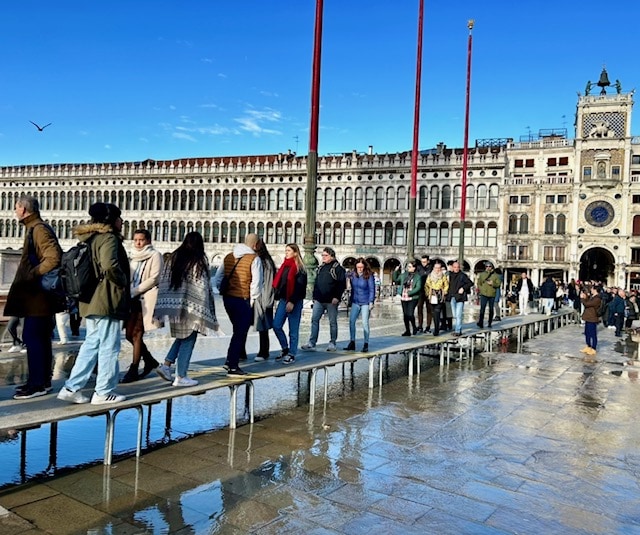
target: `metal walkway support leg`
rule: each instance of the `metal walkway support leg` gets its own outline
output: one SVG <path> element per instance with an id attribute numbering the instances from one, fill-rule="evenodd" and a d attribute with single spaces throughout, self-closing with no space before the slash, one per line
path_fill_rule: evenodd
<path id="1" fill-rule="evenodd" d="M 104 465 L 112 465 L 113 449 L 116 418 L 121 411 L 129 409 L 135 409 L 138 413 L 137 439 L 136 448 L 136 457 L 140 458 L 141 452 L 143 421 L 143 410 L 142 406 L 137 406 L 120 409 L 116 409 L 112 414 L 109 412 L 105 413 L 106 419 L 106 429 L 105 446 Z"/>
<path id="2" fill-rule="evenodd" d="M 235 384 L 233 385 L 229 385 L 230 393 L 230 406 L 229 410 L 230 414 L 229 413 L 230 419 L 230 429 L 235 430 L 237 427 L 236 417 L 237 411 L 237 392 L 239 385 Z"/>
<path id="3" fill-rule="evenodd" d="M 324 400 L 325 405 L 328 397 L 328 378 L 327 367 L 322 367 L 314 368 L 310 370 L 309 402 L 310 407 L 315 405 L 315 401 L 316 379 L 318 371 L 322 370 L 324 373 Z"/>
<path id="4" fill-rule="evenodd" d="M 249 405 L 249 417 L 250 423 L 254 423 L 254 386 L 253 381 L 249 380 L 241 383 L 229 385 L 230 393 L 230 429 L 237 429 L 237 393 L 240 386 L 244 385 L 248 391 Z"/>
<path id="5" fill-rule="evenodd" d="M 375 366 L 376 358 L 380 358 L 381 357 L 375 355 L 369 358 L 368 357 L 368 361 L 369 379 L 368 386 L 370 390 L 374 387 L 373 381 L 373 377 Z"/>

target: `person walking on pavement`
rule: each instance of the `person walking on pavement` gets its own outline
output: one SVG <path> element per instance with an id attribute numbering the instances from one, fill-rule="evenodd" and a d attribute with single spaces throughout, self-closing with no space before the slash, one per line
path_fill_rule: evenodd
<path id="1" fill-rule="evenodd" d="M 16 389 L 14 399 L 27 399 L 46 395 L 51 389 L 52 365 L 52 334 L 54 314 L 61 309 L 55 297 L 43 289 L 41 283 L 42 276 L 60 266 L 62 251 L 55 234 L 49 225 L 45 224 L 40 215 L 38 200 L 34 196 L 21 195 L 15 204 L 15 213 L 18 220 L 25 228 L 25 233 L 21 256 L 14 279 L 10 287 L 3 315 L 24 318 L 22 337 L 27 349 L 28 378 L 26 384 Z"/>
<path id="2" fill-rule="evenodd" d="M 195 344 L 199 333 L 206 334 L 218 330 L 209 266 L 201 234 L 197 232 L 188 232 L 182 243 L 170 256 L 160 278 L 157 301 L 153 315 L 158 321 L 168 317 L 171 335 L 175 339 L 165 358 L 164 363 L 156 368 L 156 373 L 164 379 L 171 382 L 176 387 L 186 387 L 198 385 L 198 381 L 188 377 L 188 369 Z M 172 367 L 177 361 L 177 370 L 174 377 Z"/>
<path id="3" fill-rule="evenodd" d="M 516 291 L 518 295 L 519 307 L 519 315 L 528 315 L 528 304 L 533 298 L 534 289 L 532 281 L 528 277 L 527 272 L 522 272 L 521 277 L 516 286 Z"/>
<path id="4" fill-rule="evenodd" d="M 402 273 L 399 265 L 393 273 L 393 280 L 397 285 L 398 293 L 401 297 L 401 301 L 405 330 L 401 336 L 409 336 L 418 334 L 417 327 L 415 321 L 415 310 L 420 293 L 424 292 L 422 285 L 422 277 L 416 273 L 418 261 L 414 259 L 407 262 L 406 270 Z"/>
<path id="5" fill-rule="evenodd" d="M 263 239 L 261 237 L 256 246 L 256 251 L 262 262 L 262 271 L 263 281 L 262 290 L 259 296 L 254 303 L 254 327 L 259 335 L 259 350 L 254 360 L 258 361 L 268 360 L 270 351 L 269 332 L 273 327 L 274 311 L 274 291 L 273 282 L 276 270 L 273 260 L 269 252 Z"/>
<path id="6" fill-rule="evenodd" d="M 325 350 L 333 352 L 337 349 L 336 343 L 338 334 L 338 325 L 337 321 L 338 307 L 346 286 L 346 273 L 344 269 L 336 259 L 334 250 L 330 247 L 324 247 L 322 254 L 322 262 L 317 272 L 313 290 L 313 303 L 310 338 L 308 342 L 302 346 L 302 350 L 315 350 L 319 332 L 319 323 L 325 311 L 328 317 L 330 330 L 330 342 Z"/>
<path id="7" fill-rule="evenodd" d="M 557 288 L 556 284 L 552 277 L 548 275 L 545 280 L 540 287 L 540 297 L 542 301 L 542 312 L 548 316 L 551 316 L 553 311 Z"/>
<path id="8" fill-rule="evenodd" d="M 22 319 L 16 316 L 12 316 L 9 320 L 6 327 L 6 332 L 11 336 L 12 340 L 12 344 L 8 351 L 10 353 L 16 352 L 25 353 L 27 352 L 26 346 L 23 341 L 20 337 L 18 333 L 18 328 Z"/>
<path id="9" fill-rule="evenodd" d="M 581 302 L 585 308 L 581 317 L 584 322 L 585 332 L 584 330 L 586 345 L 581 352 L 591 356 L 597 355 L 597 329 L 599 322 L 598 311 L 602 302 L 598 290 L 595 286 L 590 286 L 580 293 Z"/>
<path id="10" fill-rule="evenodd" d="M 246 341 L 249 330 L 253 322 L 253 305 L 262 293 L 263 279 L 262 261 L 255 251 L 259 238 L 257 234 L 251 233 L 246 235 L 244 243 L 237 244 L 230 253 L 225 256 L 223 264 L 216 272 L 213 282 L 213 286 L 219 289 L 223 297 L 224 306 L 233 328 L 231 339 L 228 347 L 226 360 L 224 365 L 229 375 L 243 375 L 247 373 L 239 367 L 239 362 L 242 356 L 246 357 Z"/>
<path id="11" fill-rule="evenodd" d="M 77 226 L 74 231 L 78 239 L 85 242 L 91 240 L 90 247 L 95 270 L 99 275 L 99 282 L 89 302 L 80 302 L 80 313 L 86 323 L 86 337 L 80 348 L 69 377 L 58 394 L 58 399 L 75 403 L 87 403 L 90 399 L 82 394 L 81 389 L 85 387 L 97 365 L 97 373 L 95 391 L 90 401 L 96 405 L 117 403 L 125 400 L 126 396 L 116 393 L 115 389 L 118 383 L 119 369 L 118 359 L 121 347 L 122 322 L 130 316 L 130 271 L 128 258 L 122 243 L 123 239 L 121 235 L 122 221 L 120 209 L 114 204 L 98 202 L 90 206 L 89 211 L 91 218 L 90 223 Z"/>
<path id="12" fill-rule="evenodd" d="M 434 323 L 434 336 L 438 336 L 441 328 L 445 305 L 445 298 L 449 290 L 449 280 L 446 274 L 446 270 L 444 265 L 440 263 L 435 263 L 431 272 L 427 277 L 423 292 L 427 296 L 427 301 L 431 304 Z"/>
<path id="13" fill-rule="evenodd" d="M 451 270 L 449 273 L 449 286 L 447 295 L 447 299 L 450 300 L 455 323 L 453 336 L 461 336 L 462 332 L 462 327 L 464 304 L 468 299 L 468 295 L 473 287 L 473 282 L 465 273 L 461 271 L 459 262 L 454 261 L 451 266 Z"/>
<path id="14" fill-rule="evenodd" d="M 612 324 L 615 328 L 615 337 L 622 337 L 622 330 L 624 322 L 626 303 L 626 294 L 625 290 L 618 288 L 617 292 L 609 306 L 609 310 L 612 318 Z"/>
<path id="15" fill-rule="evenodd" d="M 368 263 L 365 258 L 361 257 L 356 261 L 355 270 L 348 274 L 347 280 L 350 288 L 350 301 L 351 305 L 349 318 L 350 334 L 350 343 L 344 348 L 347 352 L 356 350 L 356 320 L 361 315 L 363 328 L 364 340 L 362 352 L 368 352 L 370 333 L 369 320 L 370 312 L 374 305 L 375 297 L 375 281 Z"/>
<path id="16" fill-rule="evenodd" d="M 158 367 L 159 363 L 152 355 L 143 340 L 144 333 L 160 326 L 160 322 L 154 320 L 153 315 L 157 300 L 159 279 L 163 268 L 162 254 L 151 245 L 151 233 L 146 229 L 137 229 L 133 236 L 133 248 L 130 259 L 131 293 L 131 313 L 125 325 L 126 339 L 133 345 L 133 358 L 129 369 L 122 379 L 121 383 L 130 383 L 147 376 L 152 370 Z M 139 366 L 141 358 L 144 362 L 143 372 L 139 374 Z"/>
<path id="17" fill-rule="evenodd" d="M 494 305 L 496 290 L 501 285 L 500 278 L 494 273 L 493 263 L 485 262 L 485 271 L 479 274 L 476 283 L 479 291 L 480 299 L 480 306 L 479 319 L 476 326 L 483 329 L 484 323 L 485 310 L 488 305 L 488 327 L 492 328 Z"/>
<path id="18" fill-rule="evenodd" d="M 275 360 L 282 360 L 282 364 L 291 364 L 295 361 L 298 349 L 300 319 L 307 286 L 307 275 L 299 248 L 294 242 L 285 246 L 285 258 L 274 278 L 273 285 L 275 292 L 275 297 L 278 301 L 273 324 L 273 329 L 281 347 L 281 353 Z M 288 341 L 283 329 L 285 321 L 288 321 L 289 337 Z"/>

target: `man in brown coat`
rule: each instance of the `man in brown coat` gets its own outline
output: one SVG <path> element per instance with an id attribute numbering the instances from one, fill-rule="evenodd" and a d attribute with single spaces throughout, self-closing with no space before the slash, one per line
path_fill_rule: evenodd
<path id="1" fill-rule="evenodd" d="M 25 234 L 21 257 L 14 280 L 10 288 L 4 311 L 5 316 L 24 317 L 23 340 L 26 345 L 29 376 L 26 384 L 16 389 L 15 399 L 27 399 L 45 395 L 51 390 L 52 358 L 52 346 L 51 339 L 55 312 L 59 311 L 57 300 L 50 293 L 43 290 L 40 283 L 42 275 L 60 266 L 62 252 L 56 236 L 50 226 L 46 225 L 40 216 L 38 200 L 33 196 L 23 195 L 17 200 L 15 207 L 16 217 L 25 228 Z"/>

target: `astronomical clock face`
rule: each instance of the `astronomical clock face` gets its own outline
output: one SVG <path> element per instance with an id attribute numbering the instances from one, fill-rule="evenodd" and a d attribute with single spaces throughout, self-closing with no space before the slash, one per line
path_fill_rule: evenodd
<path id="1" fill-rule="evenodd" d="M 615 214 L 614 208 L 609 202 L 602 200 L 594 201 L 587 205 L 584 215 L 587 222 L 594 227 L 604 227 L 608 225 L 613 221 Z"/>

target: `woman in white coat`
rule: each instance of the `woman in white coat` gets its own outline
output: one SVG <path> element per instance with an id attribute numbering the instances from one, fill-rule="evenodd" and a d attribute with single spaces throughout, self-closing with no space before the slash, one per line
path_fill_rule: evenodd
<path id="1" fill-rule="evenodd" d="M 131 280 L 131 313 L 125 327 L 126 338 L 133 346 L 133 357 L 131 366 L 120 382 L 125 383 L 133 382 L 146 376 L 154 369 L 158 367 L 158 362 L 151 354 L 143 340 L 144 333 L 160 326 L 159 322 L 153 319 L 153 315 L 157 300 L 159 279 L 163 266 L 163 261 L 161 253 L 155 250 L 151 244 L 151 233 L 145 229 L 139 229 L 134 232 L 133 241 L 133 248 L 130 258 Z M 139 372 L 140 359 L 144 360 L 144 371 Z"/>

